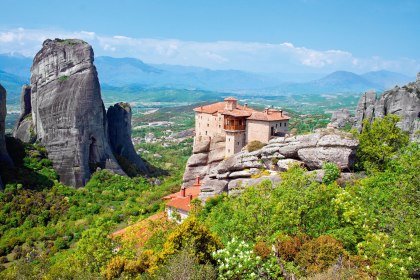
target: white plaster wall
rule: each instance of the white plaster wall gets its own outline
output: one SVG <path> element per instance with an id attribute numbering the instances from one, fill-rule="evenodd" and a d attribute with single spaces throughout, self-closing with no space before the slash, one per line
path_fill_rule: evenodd
<path id="1" fill-rule="evenodd" d="M 223 116 L 219 114 L 215 115 L 204 113 L 195 112 L 195 125 L 196 137 L 201 136 L 205 136 L 214 137 L 215 134 L 220 133 L 223 131 Z"/>
<path id="2" fill-rule="evenodd" d="M 226 143 L 225 154 L 226 156 L 230 156 L 241 151 L 241 150 L 246 144 L 245 132 L 226 132 Z"/>

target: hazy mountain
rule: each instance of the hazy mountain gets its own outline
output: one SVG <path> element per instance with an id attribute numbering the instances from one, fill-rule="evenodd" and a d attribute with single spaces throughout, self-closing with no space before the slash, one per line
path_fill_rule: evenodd
<path id="1" fill-rule="evenodd" d="M 292 74 L 280 73 L 260 74 L 234 70 L 212 70 L 204 68 L 188 66 L 147 64 L 136 58 L 116 58 L 104 56 L 95 58 L 95 64 L 97 68 L 100 81 L 103 88 L 114 95 L 119 92 L 132 94 L 135 90 L 139 92 L 150 91 L 153 87 L 169 94 L 167 89 L 198 90 L 216 92 L 232 92 L 236 94 L 264 94 L 271 95 L 279 93 L 311 93 L 315 94 L 345 92 L 361 92 L 371 89 L 381 91 L 394 86 L 397 84 L 402 85 L 413 79 L 402 74 L 388 71 L 380 71 L 370 72 L 360 75 L 350 72 L 338 71 L 322 77 L 318 74 Z M 0 81 L 4 84 L 11 97 L 19 93 L 22 84 L 28 82 L 29 78 L 32 59 L 14 54 L 0 54 L 0 68 L 2 72 Z"/>
<path id="2" fill-rule="evenodd" d="M 29 80 L 19 76 L 5 72 L 1 70 L 0 71 L 0 82 L 6 90 L 7 92 L 7 102 L 10 103 L 15 103 L 19 102 L 22 85 L 29 83 Z"/>
<path id="3" fill-rule="evenodd" d="M 380 85 L 384 86 L 385 89 L 389 89 L 394 87 L 396 85 L 402 86 L 412 81 L 414 79 L 411 77 L 409 77 L 400 73 L 383 70 L 379 71 L 375 71 L 369 72 L 366 73 L 361 75 L 361 77 L 366 78 L 365 79 Z"/>

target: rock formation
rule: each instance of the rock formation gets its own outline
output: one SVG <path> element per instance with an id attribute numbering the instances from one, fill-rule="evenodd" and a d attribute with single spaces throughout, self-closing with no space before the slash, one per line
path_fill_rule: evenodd
<path id="1" fill-rule="evenodd" d="M 0 83 L 0 169 L 2 165 L 10 166 L 14 165 L 9 155 L 6 147 L 5 134 L 5 120 L 7 112 L 6 103 L 6 91 Z"/>
<path id="2" fill-rule="evenodd" d="M 100 87 L 96 69 L 93 63 L 94 59 L 93 51 L 90 45 L 83 41 L 74 39 L 63 40 L 57 39 L 44 41 L 42 49 L 35 56 L 31 70 L 31 90 L 32 120 L 37 138 L 46 148 L 55 169 L 60 177 L 60 182 L 77 187 L 83 186 L 98 167 L 108 169 L 120 174 L 125 174 L 120 167 L 112 153 L 108 138 L 106 112 L 101 97 Z"/>
<path id="3" fill-rule="evenodd" d="M 131 140 L 131 114 L 132 116 L 131 106 L 127 103 L 121 102 L 109 107 L 107 112 L 108 128 L 109 138 L 112 149 L 114 153 L 124 157 L 127 159 L 137 167 L 137 169 L 144 173 L 148 173 L 148 169 L 146 165 L 136 152 L 134 148 L 133 144 Z"/>
<path id="4" fill-rule="evenodd" d="M 31 87 L 28 85 L 24 85 L 22 88 L 20 103 L 21 110 L 20 115 L 15 127 L 13 134 L 14 137 L 22 141 L 27 143 L 31 143 L 35 142 L 36 138 L 35 131 L 32 121 L 31 95 Z"/>
<path id="5" fill-rule="evenodd" d="M 415 134 L 420 128 L 420 72 L 417 76 L 417 81 L 413 82 L 401 87 L 396 86 L 396 87 L 383 93 L 378 99 L 373 92 L 368 92 L 363 95 L 359 101 L 356 111 L 356 123 L 355 127 L 360 131 L 362 130 L 362 123 L 365 119 L 372 123 L 374 118 L 381 118 L 389 114 L 393 114 L 399 116 L 401 119 L 397 125 L 403 130 L 409 132 L 411 139 L 418 138 Z"/>
<path id="6" fill-rule="evenodd" d="M 191 186 L 194 182 L 197 176 L 203 178 L 208 173 L 209 169 L 215 166 L 224 159 L 225 153 L 225 137 L 221 135 L 217 135 L 210 140 L 210 137 L 202 136 L 194 139 L 193 151 L 193 155 L 189 159 L 186 165 L 186 169 L 184 173 L 183 182 L 183 186 L 187 187 Z"/>
<path id="7" fill-rule="evenodd" d="M 332 115 L 330 123 L 328 125 L 329 127 L 334 128 L 343 128 L 347 125 L 351 125 L 351 127 L 354 123 L 354 120 L 351 116 L 351 114 L 349 110 L 344 108 L 333 112 Z"/>
<path id="8" fill-rule="evenodd" d="M 298 164 L 312 170 L 322 169 L 324 162 L 332 162 L 336 164 L 344 171 L 352 170 L 355 158 L 355 152 L 359 142 L 352 138 L 351 134 L 331 129 L 324 129 L 312 134 L 274 138 L 263 148 L 252 152 L 242 151 L 224 160 L 224 142 L 218 141 L 224 137 L 216 137 L 212 139 L 195 139 L 193 155 L 189 158 L 184 176 L 184 187 L 191 186 L 195 177 L 199 175 L 202 179 L 200 198 L 204 200 L 209 197 L 225 192 L 235 195 L 247 186 L 255 185 L 266 179 L 274 183 L 280 181 L 279 171 L 283 171 L 289 168 L 291 164 Z"/>

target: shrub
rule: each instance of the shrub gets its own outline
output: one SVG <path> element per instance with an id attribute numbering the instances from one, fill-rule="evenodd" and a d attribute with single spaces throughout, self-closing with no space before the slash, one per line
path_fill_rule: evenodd
<path id="1" fill-rule="evenodd" d="M 257 140 L 253 140 L 255 141 L 251 141 L 247 146 L 247 148 L 248 152 L 252 152 L 260 149 L 265 146 L 265 144 Z"/>
<path id="2" fill-rule="evenodd" d="M 334 181 L 340 177 L 340 170 L 336 164 L 328 162 L 326 162 L 323 166 L 324 174 L 323 179 L 323 183 L 328 184 L 326 185 L 333 183 Z"/>

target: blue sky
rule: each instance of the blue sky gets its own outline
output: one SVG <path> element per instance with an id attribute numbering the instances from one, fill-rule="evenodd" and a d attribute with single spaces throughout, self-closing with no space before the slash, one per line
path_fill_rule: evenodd
<path id="1" fill-rule="evenodd" d="M 0 53 L 19 52 L 31 57 L 39 49 L 43 39 L 50 37 L 80 37 L 93 45 L 96 55 L 107 55 L 117 57 L 135 57 L 150 63 L 160 63 L 198 66 L 216 69 L 237 69 L 256 72 L 300 72 L 326 73 L 336 70 L 347 70 L 361 73 L 366 71 L 384 69 L 401 72 L 413 76 L 420 68 L 420 0 L 373 0 L 369 1 L 351 0 L 298 0 L 292 1 L 270 0 L 136 0 L 101 1 L 91 0 L 53 1 L 43 0 L 1 0 L 0 8 L 3 12 L 0 18 Z"/>

